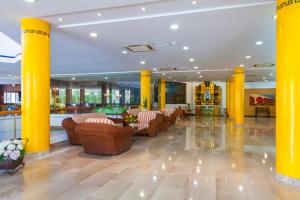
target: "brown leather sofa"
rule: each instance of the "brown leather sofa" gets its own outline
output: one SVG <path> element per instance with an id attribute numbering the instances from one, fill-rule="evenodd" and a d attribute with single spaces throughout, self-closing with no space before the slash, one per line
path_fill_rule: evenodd
<path id="1" fill-rule="evenodd" d="M 157 114 L 157 118 L 159 125 L 159 131 L 162 132 L 167 132 L 169 127 L 169 122 L 168 117 L 163 114 Z"/>
<path id="2" fill-rule="evenodd" d="M 133 128 L 128 126 L 126 127 L 120 127 L 112 125 L 96 123 L 83 123 L 76 126 L 75 131 L 79 137 L 84 149 L 86 153 L 98 154 L 111 155 L 116 155 L 124 152 L 130 149 L 132 145 L 132 136 L 136 130 Z"/>
<path id="3" fill-rule="evenodd" d="M 67 118 L 62 121 L 62 126 L 66 131 L 68 138 L 70 144 L 73 145 L 81 145 L 81 142 L 79 137 L 75 131 L 75 127 L 76 128 L 78 124 L 73 121 L 72 118 Z"/>
<path id="4" fill-rule="evenodd" d="M 138 122 L 136 125 L 137 129 L 138 127 L 137 135 L 139 135 L 153 137 L 157 136 L 159 131 L 159 118 L 156 111 L 143 111 L 145 112 L 140 112 L 138 115 Z M 153 119 L 149 120 L 149 118 L 144 116 L 145 114 L 148 115 L 152 116 L 151 118 L 153 117 Z M 147 119 L 148 118 L 148 120 L 144 120 Z"/>

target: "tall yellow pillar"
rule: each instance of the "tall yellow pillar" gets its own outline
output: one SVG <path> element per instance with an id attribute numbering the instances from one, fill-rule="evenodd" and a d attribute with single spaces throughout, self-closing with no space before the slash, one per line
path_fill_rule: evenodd
<path id="1" fill-rule="evenodd" d="M 230 102 L 230 83 L 229 79 L 226 83 L 226 116 L 229 116 Z"/>
<path id="2" fill-rule="evenodd" d="M 162 80 L 159 80 L 159 105 L 160 109 L 164 109 L 166 104 L 166 81 L 164 79 L 160 79 Z"/>
<path id="3" fill-rule="evenodd" d="M 47 22 L 34 18 L 23 18 L 21 21 L 21 28 L 22 34 L 21 38 L 22 54 L 21 64 L 22 84 L 22 103 L 21 107 L 22 117 L 22 137 L 30 139 L 27 148 L 27 152 L 46 152 L 49 150 L 50 142 L 50 107 L 49 103 L 50 95 L 49 93 L 50 89 L 50 26 Z"/>
<path id="4" fill-rule="evenodd" d="M 234 76 L 233 74 L 234 82 L 234 121 L 236 125 L 243 125 L 244 123 L 244 85 L 245 79 L 244 68 L 240 67 L 236 67 L 234 70 Z"/>
<path id="5" fill-rule="evenodd" d="M 140 104 L 142 109 L 146 109 L 150 110 L 151 92 L 151 71 L 147 70 L 142 70 L 140 74 L 141 75 L 140 80 L 141 85 L 140 86 L 141 90 L 140 95 L 141 93 L 140 100 Z"/>
<path id="6" fill-rule="evenodd" d="M 288 5 L 285 0 L 277 0 L 277 49 L 276 68 L 277 72 L 276 83 L 276 158 L 276 167 L 277 177 L 283 181 L 300 186 L 300 53 L 299 55 L 300 47 L 300 20 L 300 0 L 292 1 Z"/>
<path id="7" fill-rule="evenodd" d="M 230 105 L 229 106 L 229 117 L 232 119 L 234 119 L 234 105 L 235 107 L 234 100 L 234 87 L 235 89 L 234 85 L 234 81 L 232 77 L 230 80 L 229 93 L 230 93 L 229 96 L 230 99 L 229 100 Z"/>

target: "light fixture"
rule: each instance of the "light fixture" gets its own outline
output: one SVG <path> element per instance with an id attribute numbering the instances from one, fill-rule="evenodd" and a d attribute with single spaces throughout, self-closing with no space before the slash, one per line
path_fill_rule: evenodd
<path id="1" fill-rule="evenodd" d="M 182 49 L 186 51 L 190 49 L 189 48 L 188 46 L 183 46 Z"/>
<path id="2" fill-rule="evenodd" d="M 99 36 L 98 35 L 96 32 L 92 32 L 88 35 L 91 35 L 89 36 L 95 38 Z"/>
<path id="3" fill-rule="evenodd" d="M 237 188 L 241 191 L 245 190 L 243 189 L 245 188 L 241 185 Z"/>
<path id="4" fill-rule="evenodd" d="M 175 46 L 173 45 L 176 45 L 176 43 L 177 42 L 173 41 L 172 40 L 171 45 Z"/>
<path id="5" fill-rule="evenodd" d="M 196 5 L 198 3 L 196 2 L 198 1 L 194 0 L 192 2 L 193 5 Z"/>
<path id="6" fill-rule="evenodd" d="M 125 50 L 121 52 L 124 54 L 126 54 L 129 53 Z"/>
<path id="7" fill-rule="evenodd" d="M 170 27 L 170 29 L 175 30 L 176 30 L 180 27 L 179 26 L 178 24 L 172 24 Z"/>
<path id="8" fill-rule="evenodd" d="M 199 76 L 199 78 L 203 78 L 203 76 Z"/>
<path id="9" fill-rule="evenodd" d="M 270 75 L 271 76 L 273 76 L 272 72 Z"/>
<path id="10" fill-rule="evenodd" d="M 152 69 L 155 71 L 157 71 L 157 68 Z"/>
<path id="11" fill-rule="evenodd" d="M 169 77 L 167 78 L 172 79 L 174 77 Z"/>
<path id="12" fill-rule="evenodd" d="M 262 77 L 263 80 L 266 80 L 266 77 Z"/>
<path id="13" fill-rule="evenodd" d="M 242 67 L 246 67 L 245 66 L 244 64 L 242 64 L 238 66 Z"/>
<path id="14" fill-rule="evenodd" d="M 196 60 L 194 58 L 190 58 L 189 60 L 190 62 L 194 62 Z"/>
<path id="15" fill-rule="evenodd" d="M 98 12 L 97 15 L 99 17 L 103 16 L 102 15 L 102 13 Z"/>
<path id="16" fill-rule="evenodd" d="M 253 57 L 248 55 L 244 57 L 247 59 L 251 59 Z"/>
<path id="17" fill-rule="evenodd" d="M 163 76 L 167 75 L 165 74 L 167 73 L 162 73 Z"/>
<path id="18" fill-rule="evenodd" d="M 198 69 L 198 66 L 195 66 L 192 68 L 197 69 Z"/>
<path id="19" fill-rule="evenodd" d="M 107 77 L 103 77 L 107 80 L 109 78 Z"/>
<path id="20" fill-rule="evenodd" d="M 76 80 L 76 78 L 74 77 L 72 77 L 72 80 Z"/>
<path id="21" fill-rule="evenodd" d="M 273 18 L 275 21 L 277 19 L 277 15 L 274 15 Z"/>
<path id="22" fill-rule="evenodd" d="M 146 8 L 144 7 L 141 8 L 142 11 L 146 11 Z"/>
<path id="23" fill-rule="evenodd" d="M 197 72 L 197 74 L 201 74 L 201 72 Z"/>
<path id="24" fill-rule="evenodd" d="M 31 3 L 35 3 L 37 1 L 35 0 L 23 0 L 26 2 Z"/>
<path id="25" fill-rule="evenodd" d="M 58 22 L 59 20 L 60 22 L 64 20 L 62 18 L 58 18 Z"/>
<path id="26" fill-rule="evenodd" d="M 141 61 L 140 62 L 141 65 L 145 65 L 146 63 L 147 62 L 143 60 Z"/>
<path id="27" fill-rule="evenodd" d="M 268 82 L 268 80 L 263 80 L 266 82 Z"/>
<path id="28" fill-rule="evenodd" d="M 256 45 L 258 45 L 258 46 L 263 44 L 263 41 L 258 41 L 257 40 Z"/>

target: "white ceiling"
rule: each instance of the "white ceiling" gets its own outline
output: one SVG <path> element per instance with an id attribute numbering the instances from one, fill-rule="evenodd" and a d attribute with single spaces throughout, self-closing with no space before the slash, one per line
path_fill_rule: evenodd
<path id="1" fill-rule="evenodd" d="M 275 63 L 275 21 L 273 17 L 275 13 L 275 0 L 198 0 L 197 4 L 193 5 L 191 0 L 68 0 L 39 0 L 35 3 L 27 3 L 22 0 L 0 0 L 0 31 L 20 42 L 20 28 L 19 20 L 23 17 L 39 17 L 52 23 L 51 44 L 51 74 L 101 73 L 106 72 L 129 71 L 138 71 L 143 68 L 151 70 L 156 67 L 175 67 L 183 72 L 167 73 L 165 77 L 173 76 L 179 81 L 220 80 L 226 80 L 232 72 L 232 68 L 241 64 L 248 66 L 264 63 Z M 134 53 L 122 54 L 123 45 L 147 43 L 153 44 L 157 42 L 171 42 L 176 41 L 175 46 L 155 47 L 155 52 L 143 53 Z M 261 81 L 264 76 L 270 81 L 274 81 L 275 68 L 269 69 L 246 69 L 247 81 Z M 10 80 L 7 75 L 20 75 L 20 62 L 13 64 L 6 64 L 0 63 L 0 80 Z M 173 32 L 169 27 L 174 23 L 179 24 L 179 29 Z M 100 35 L 96 39 L 89 37 L 89 32 L 96 32 Z M 192 67 L 198 66 L 201 71 L 202 80 Z M 184 45 L 190 46 L 189 52 L 181 50 Z M 254 44 L 259 40 L 265 42 L 261 47 Z M 145 66 L 140 65 L 140 59 L 147 62 Z M 249 60 L 245 59 L 246 54 L 253 57 Z M 189 62 L 189 58 L 195 58 L 195 63 Z M 155 77 L 163 77 L 163 74 L 156 73 Z M 96 16 L 98 12 L 102 13 L 101 17 Z M 142 7 L 146 7 L 146 11 L 141 11 Z M 62 18 L 62 23 L 57 19 Z"/>

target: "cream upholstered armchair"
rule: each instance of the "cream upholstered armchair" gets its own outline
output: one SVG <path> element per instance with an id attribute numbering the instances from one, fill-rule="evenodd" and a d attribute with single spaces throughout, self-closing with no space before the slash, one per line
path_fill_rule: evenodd
<path id="1" fill-rule="evenodd" d="M 159 130 L 159 121 L 158 116 L 156 111 L 143 111 L 138 113 L 138 123 L 135 124 L 135 126 L 138 130 L 138 135 L 144 135 L 152 137 L 154 137 L 158 134 Z"/>

